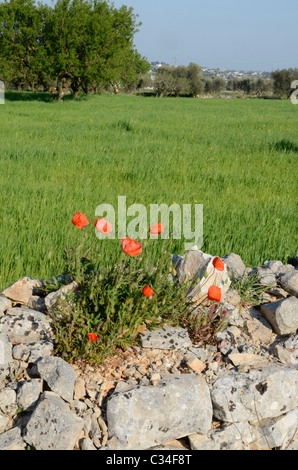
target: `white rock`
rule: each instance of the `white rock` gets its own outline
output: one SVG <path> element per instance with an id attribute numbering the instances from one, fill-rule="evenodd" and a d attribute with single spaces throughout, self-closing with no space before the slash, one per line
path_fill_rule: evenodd
<path id="1" fill-rule="evenodd" d="M 2 317 L 6 311 L 7 310 L 12 307 L 12 302 L 8 299 L 2 296 L 0 296 L 0 317 Z"/>
<path id="2" fill-rule="evenodd" d="M 5 315 L 0 320 L 0 330 L 3 328 L 7 333 L 10 339 L 13 344 L 43 340 L 53 338 L 53 333 L 46 315 L 40 312 L 26 308 L 15 307 L 7 310 Z"/>
<path id="3" fill-rule="evenodd" d="M 18 407 L 16 397 L 16 392 L 12 388 L 6 387 L 4 389 L 0 391 L 0 410 L 5 414 L 9 416 L 12 416 L 16 414 Z"/>
<path id="4" fill-rule="evenodd" d="M 285 299 L 280 300 L 267 304 L 261 305 L 261 309 L 262 313 L 268 321 L 272 326 L 275 332 L 280 335 L 295 333 L 298 327 L 298 299 L 293 296 Z"/>
<path id="5" fill-rule="evenodd" d="M 0 435 L 0 450 L 15 450 L 13 451 L 25 450 L 26 446 L 26 444 L 22 438 L 20 428 L 16 427 L 14 427 Z"/>
<path id="6" fill-rule="evenodd" d="M 232 370 L 224 372 L 215 382 L 211 391 L 211 395 L 214 415 L 219 420 L 227 422 L 239 422 L 250 421 L 258 419 L 274 418 L 294 409 L 298 406 L 298 370 L 293 367 L 267 365 L 256 369 L 252 369 L 247 373 L 242 373 Z"/>
<path id="7" fill-rule="evenodd" d="M 279 277 L 280 282 L 283 289 L 290 293 L 292 295 L 298 297 L 298 271 L 296 270 L 292 267 L 293 268 L 283 275 Z"/>
<path id="8" fill-rule="evenodd" d="M 0 327 L 0 381 L 6 378 L 8 374 L 9 374 L 11 370 L 12 360 L 12 344 L 10 339 L 8 335 L 5 331 L 1 331 L 1 324 Z"/>
<path id="9" fill-rule="evenodd" d="M 37 450 L 73 450 L 81 434 L 83 426 L 83 420 L 76 416 L 74 412 L 70 411 L 65 402 L 56 394 L 52 392 L 44 392 L 34 410 L 26 426 L 24 437 L 27 443 L 33 446 Z"/>
<path id="10" fill-rule="evenodd" d="M 228 272 L 231 278 L 233 278 L 237 280 L 244 276 L 246 267 L 242 260 L 240 256 L 234 253 L 230 253 L 221 258 L 223 262 L 227 265 Z"/>
<path id="11" fill-rule="evenodd" d="M 40 376 L 43 380 L 45 380 L 48 386 L 52 391 L 56 393 L 65 400 L 69 402 L 73 400 L 75 377 L 75 372 L 73 368 L 66 362 L 62 359 L 58 357 L 52 356 L 46 356 L 37 362 L 37 369 Z"/>
<path id="12" fill-rule="evenodd" d="M 296 409 L 276 418 L 259 421 L 255 421 L 253 429 L 252 427 L 253 441 L 252 448 L 255 450 L 269 449 L 278 448 L 282 446 L 286 447 L 290 443 L 298 428 L 298 409 Z"/>
<path id="13" fill-rule="evenodd" d="M 211 426 L 212 412 L 209 389 L 204 379 L 194 374 L 184 374 L 162 379 L 154 386 L 136 386 L 125 392 L 113 392 L 107 403 L 107 423 L 110 437 L 114 437 L 113 449 L 147 449 L 164 443 L 172 439 L 178 439 L 194 432 L 207 433 Z M 109 440 L 109 449 L 111 444 Z"/>
<path id="14" fill-rule="evenodd" d="M 191 278 L 196 282 L 187 292 L 187 297 L 193 301 L 198 304 L 207 299 L 208 295 L 208 291 L 211 286 L 214 285 L 220 288 L 221 292 L 221 298 L 223 299 L 229 288 L 231 284 L 231 280 L 229 276 L 226 264 L 223 271 L 220 271 L 214 267 L 213 263 L 214 257 L 208 254 L 203 253 L 199 251 L 197 252 L 194 251 L 190 253 L 198 253 L 201 257 L 201 263 L 196 265 L 197 271 L 194 277 Z M 189 260 L 185 260 L 182 265 L 183 271 L 185 271 Z"/>
<path id="15" fill-rule="evenodd" d="M 42 387 L 43 383 L 41 379 L 30 379 L 32 380 L 23 381 L 18 384 L 19 386 L 17 392 L 17 399 L 18 407 L 23 411 L 29 411 L 33 409 L 37 402 L 39 398 L 42 391 Z"/>

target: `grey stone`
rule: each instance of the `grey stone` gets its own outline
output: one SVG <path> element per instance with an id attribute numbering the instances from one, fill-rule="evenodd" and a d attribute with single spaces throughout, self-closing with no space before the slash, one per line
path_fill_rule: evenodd
<path id="1" fill-rule="evenodd" d="M 81 438 L 79 442 L 80 450 L 97 450 L 97 449 L 94 445 L 91 439 L 89 438 Z"/>
<path id="2" fill-rule="evenodd" d="M 22 438 L 20 428 L 16 427 L 13 428 L 1 434 L 0 435 L 0 450 L 3 451 L 12 450 L 17 451 L 26 449 L 26 444 Z"/>
<path id="3" fill-rule="evenodd" d="M 58 357 L 52 356 L 46 356 L 37 362 L 37 369 L 40 376 L 46 382 L 48 386 L 52 391 L 56 393 L 65 400 L 69 402 L 73 400 L 75 377 L 75 372 L 73 368 L 66 362 L 62 359 Z"/>
<path id="4" fill-rule="evenodd" d="M 275 286 L 275 287 L 270 288 L 268 289 L 268 293 L 278 298 L 287 298 L 289 295 L 290 294 L 283 289 Z"/>
<path id="5" fill-rule="evenodd" d="M 297 386 L 298 384 L 298 370 L 293 367 L 277 366 L 268 365 L 257 369 L 252 369 L 247 373 L 242 373 L 234 370 L 226 371 L 215 381 L 211 391 L 211 397 L 213 405 L 214 416 L 218 419 L 225 422 L 237 422 L 250 421 L 258 419 L 274 418 L 294 409 L 298 404 Z"/>
<path id="6" fill-rule="evenodd" d="M 273 352 L 276 357 L 283 363 L 288 364 L 298 365 L 298 349 L 294 350 L 294 351 L 288 348 L 287 348 L 280 344 L 278 344 L 273 347 Z"/>
<path id="7" fill-rule="evenodd" d="M 261 267 L 257 267 L 255 273 L 259 279 L 259 283 L 265 286 L 275 286 L 276 284 L 276 278 L 275 274 L 268 269 L 265 269 Z"/>
<path id="8" fill-rule="evenodd" d="M 292 295 L 298 297 L 298 271 L 296 270 L 292 267 L 293 268 L 286 273 L 279 277 L 279 279 L 280 283 L 284 290 L 285 290 Z"/>
<path id="9" fill-rule="evenodd" d="M 0 296 L 0 317 L 2 317 L 6 311 L 7 310 L 12 307 L 12 302 L 8 299 L 2 296 Z"/>
<path id="10" fill-rule="evenodd" d="M 245 321 L 245 325 L 250 336 L 253 340 L 262 341 L 264 344 L 272 340 L 273 331 L 270 324 L 259 311 L 252 307 L 248 307 L 250 308 L 245 308 L 242 312 L 242 316 Z"/>
<path id="11" fill-rule="evenodd" d="M 195 432 L 207 433 L 211 426 L 212 414 L 212 409 L 209 390 L 204 378 L 193 374 L 183 374 L 161 379 L 156 386 L 137 386 L 125 392 L 113 392 L 107 403 L 107 423 L 109 431 L 109 436 L 114 438 L 113 449 L 147 449 L 164 443 L 172 439 L 178 439 Z"/>
<path id="12" fill-rule="evenodd" d="M 237 307 L 241 306 L 242 302 L 241 296 L 233 289 L 231 287 L 227 292 L 223 300 L 224 300 L 224 302 L 229 304 L 233 306 L 233 307 Z"/>
<path id="13" fill-rule="evenodd" d="M 188 280 L 193 279 L 196 274 L 205 267 L 207 261 L 212 258 L 209 254 L 207 259 L 204 253 L 199 250 L 190 250 L 189 252 L 181 257 L 174 256 L 172 260 L 176 273 L 178 280 Z"/>
<path id="14" fill-rule="evenodd" d="M 248 423 L 235 423 L 237 424 L 223 425 L 218 429 L 210 431 L 206 437 L 200 434 L 194 434 L 189 436 L 190 445 L 192 450 L 249 450 L 251 442 L 253 441 L 253 437 L 251 427 Z"/>
<path id="15" fill-rule="evenodd" d="M 141 341 L 142 347 L 147 348 L 168 349 L 166 350 L 186 348 L 192 345 L 191 341 L 188 334 L 187 330 L 182 328 L 178 328 L 166 326 L 152 331 L 146 330 L 144 334 L 145 335 L 141 335 Z"/>
<path id="16" fill-rule="evenodd" d="M 17 403 L 16 396 L 16 392 L 12 388 L 6 387 L 4 389 L 0 391 L 0 410 L 6 415 L 10 416 L 14 416 L 16 413 L 18 408 Z"/>
<path id="17" fill-rule="evenodd" d="M 234 253 L 230 253 L 221 258 L 223 262 L 227 265 L 228 272 L 231 278 L 237 280 L 244 276 L 246 267 L 242 260 L 240 256 Z"/>
<path id="18" fill-rule="evenodd" d="M 25 441 L 37 450 L 73 450 L 81 434 L 83 426 L 83 420 L 70 411 L 65 402 L 55 393 L 46 391 L 42 395 L 33 412 L 26 426 L 24 436 Z"/>
<path id="19" fill-rule="evenodd" d="M 265 262 L 262 267 L 263 268 L 268 270 L 276 275 L 278 275 L 285 272 L 285 268 L 283 264 L 280 260 L 272 260 L 270 261 L 265 261 Z"/>
<path id="20" fill-rule="evenodd" d="M 253 450 L 259 450 L 279 448 L 282 446 L 285 448 L 290 444 L 298 428 L 298 408 L 278 417 L 255 422 L 252 428 L 253 442 L 251 446 Z"/>
<path id="21" fill-rule="evenodd" d="M 10 428 L 10 424 L 11 418 L 8 416 L 0 412 L 0 435 Z"/>
<path id="22" fill-rule="evenodd" d="M 282 362 L 288 364 L 298 364 L 298 334 L 292 334 L 285 340 L 273 345 L 273 352 L 276 357 Z"/>
<path id="23" fill-rule="evenodd" d="M 238 327 L 242 328 L 244 325 L 244 320 L 241 313 L 243 309 L 241 306 L 241 308 L 237 308 L 231 304 L 230 304 L 226 302 L 224 304 L 224 308 L 225 308 L 229 311 L 227 319 L 229 325 Z"/>
<path id="24" fill-rule="evenodd" d="M 28 301 L 27 303 L 27 307 L 34 310 L 41 311 L 39 312 L 47 313 L 47 309 L 45 304 L 45 300 L 43 297 L 35 296 L 31 296 Z"/>
<path id="25" fill-rule="evenodd" d="M 295 333 L 298 327 L 298 299 L 293 296 L 285 299 L 280 300 L 267 304 L 261 305 L 261 309 L 262 313 L 272 326 L 275 332 L 280 335 Z"/>
<path id="26" fill-rule="evenodd" d="M 70 293 L 75 293 L 76 289 L 77 289 L 78 285 L 74 280 L 73 282 L 69 284 L 62 287 L 56 291 L 52 292 L 46 296 L 44 300 L 45 304 L 45 307 L 48 313 L 48 314 L 52 315 L 53 314 L 53 310 L 60 300 L 64 300 Z"/>
<path id="27" fill-rule="evenodd" d="M 45 356 L 49 356 L 52 354 L 54 346 L 52 341 L 45 340 L 43 341 L 38 341 L 30 343 L 23 343 L 15 345 L 12 352 L 14 358 L 16 359 L 25 361 L 29 363 L 34 363 L 39 359 Z"/>
<path id="28" fill-rule="evenodd" d="M 5 316 L 0 319 L 0 328 L 6 331 L 10 338 L 13 344 L 17 344 L 25 342 L 39 341 L 40 340 L 49 339 L 53 337 L 53 333 L 51 329 L 49 321 L 47 319 L 46 315 L 38 311 L 33 310 L 26 308 L 16 307 L 8 309 Z"/>
<path id="29" fill-rule="evenodd" d="M 12 357 L 12 344 L 8 335 L 7 335 L 5 331 L 1 331 L 1 324 L 0 327 L 0 381 L 6 378 L 11 371 Z"/>
<path id="30" fill-rule="evenodd" d="M 42 391 L 42 385 L 43 383 L 41 379 L 33 379 L 29 380 L 20 382 L 17 392 L 17 403 L 19 408 L 23 411 L 29 411 L 33 409 L 37 402 L 39 398 Z"/>

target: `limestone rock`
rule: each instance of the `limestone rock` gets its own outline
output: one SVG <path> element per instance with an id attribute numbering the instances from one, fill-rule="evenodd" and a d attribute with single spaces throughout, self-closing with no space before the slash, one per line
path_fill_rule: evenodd
<path id="1" fill-rule="evenodd" d="M 17 403 L 19 408 L 23 411 L 29 411 L 33 409 L 37 402 L 39 398 L 42 391 L 42 379 L 32 379 L 30 380 L 23 381 L 18 384 L 17 397 Z"/>
<path id="2" fill-rule="evenodd" d="M 47 340 L 39 341 L 28 343 L 24 343 L 18 344 L 13 347 L 12 355 L 16 359 L 25 361 L 29 363 L 35 363 L 39 359 L 45 356 L 49 356 L 52 354 L 54 346 L 53 341 Z"/>
<path id="3" fill-rule="evenodd" d="M 21 431 L 19 427 L 15 427 L 1 434 L 0 435 L 0 451 L 9 450 L 19 451 L 20 450 L 25 450 L 26 446 L 26 444 L 22 438 L 21 433 Z"/>
<path id="4" fill-rule="evenodd" d="M 79 442 L 80 450 L 84 450 L 86 451 L 93 450 L 97 450 L 97 449 L 94 445 L 91 439 L 89 438 L 81 438 Z"/>
<path id="5" fill-rule="evenodd" d="M 291 367 L 281 367 L 268 365 L 257 369 L 252 369 L 247 373 L 241 373 L 233 370 L 224 372 L 216 381 L 211 391 L 211 395 L 214 415 L 217 419 L 227 422 L 237 422 L 250 421 L 258 419 L 274 418 L 294 409 L 298 404 L 297 385 L 298 387 L 298 370 Z"/>
<path id="6" fill-rule="evenodd" d="M 245 321 L 245 325 L 249 334 L 251 338 L 257 341 L 261 341 L 266 344 L 272 340 L 273 331 L 271 326 L 269 322 L 253 307 L 248 308 L 244 309 L 242 314 Z"/>
<path id="7" fill-rule="evenodd" d="M 12 361 L 12 344 L 9 337 L 5 331 L 1 331 L 1 324 L 0 327 L 0 381 L 6 378 L 6 376 L 10 373 Z"/>
<path id="8" fill-rule="evenodd" d="M 14 301 L 22 304 L 27 305 L 30 297 L 34 295 L 39 288 L 43 287 L 43 282 L 40 280 L 28 277 L 23 277 L 2 291 L 2 295 Z"/>
<path id="9" fill-rule="evenodd" d="M 46 356 L 37 362 L 37 369 L 40 376 L 43 380 L 45 380 L 48 386 L 52 391 L 56 393 L 65 400 L 69 402 L 73 400 L 75 377 L 75 372 L 73 368 L 66 362 L 62 359 L 58 357 L 52 356 Z"/>
<path id="10" fill-rule="evenodd" d="M 285 299 L 280 300 L 268 304 L 264 304 L 261 306 L 261 310 L 266 319 L 268 320 L 277 334 L 282 335 L 293 333 L 295 333 L 298 327 L 298 299 L 293 296 Z"/>
<path id="11" fill-rule="evenodd" d="M 273 352 L 276 357 L 283 363 L 288 364 L 298 365 L 298 334 L 293 334 L 285 340 L 273 345 Z"/>
<path id="12" fill-rule="evenodd" d="M 49 322 L 44 314 L 40 312 L 26 308 L 16 307 L 7 310 L 5 315 L 0 320 L 0 328 L 7 332 L 13 344 L 20 344 L 18 343 L 37 341 L 52 338 L 53 334 Z"/>
<path id="13" fill-rule="evenodd" d="M 172 258 L 172 260 L 176 273 L 178 280 L 189 280 L 193 279 L 196 274 L 206 265 L 206 262 L 212 257 L 209 255 L 205 255 L 202 251 L 198 250 L 190 250 L 188 253 L 182 256 L 176 256 Z"/>
<path id="14" fill-rule="evenodd" d="M 47 309 L 45 303 L 45 298 L 37 296 L 31 296 L 28 301 L 27 303 L 27 307 L 31 309 L 39 311 L 45 313 L 47 313 Z"/>
<path id="15" fill-rule="evenodd" d="M 71 293 L 71 292 L 75 292 L 78 286 L 78 285 L 74 280 L 73 282 L 69 284 L 62 287 L 56 291 L 52 292 L 45 297 L 44 301 L 46 310 L 47 310 L 48 314 L 52 315 L 54 307 L 57 305 L 59 301 L 65 299 L 67 295 Z"/>
<path id="16" fill-rule="evenodd" d="M 279 277 L 279 279 L 280 283 L 284 290 L 285 290 L 292 295 L 298 297 L 298 270 L 297 270 L 292 267 L 293 268 L 286 273 Z"/>
<path id="17" fill-rule="evenodd" d="M 263 359 L 259 357 L 259 355 L 251 353 L 232 353 L 228 354 L 228 357 L 232 362 L 235 366 L 244 365 L 260 365 L 264 364 L 264 360 L 261 360 Z"/>
<path id="18" fill-rule="evenodd" d="M 203 371 L 206 368 L 206 364 L 205 364 L 201 361 L 199 359 L 195 358 L 196 359 L 188 360 L 186 364 L 189 369 L 195 372 L 199 373 Z"/>
<path id="19" fill-rule="evenodd" d="M 218 429 L 210 431 L 206 437 L 200 434 L 194 434 L 189 436 L 190 445 L 192 450 L 249 450 L 251 442 L 253 441 L 253 437 L 251 427 L 248 423 L 236 423 L 238 424 L 223 425 Z"/>
<path id="20" fill-rule="evenodd" d="M 276 418 L 253 422 L 254 426 L 252 428 L 253 441 L 251 447 L 254 450 L 259 450 L 279 448 L 282 446 L 285 448 L 290 444 L 298 428 L 298 410 L 295 409 Z"/>
<path id="21" fill-rule="evenodd" d="M 270 286 L 272 287 L 276 285 L 276 278 L 275 273 L 270 270 L 271 269 L 266 269 L 262 267 L 258 267 L 255 269 L 255 273 L 259 280 L 259 283 L 265 286 Z"/>
<path id="22" fill-rule="evenodd" d="M 209 390 L 205 381 L 202 377 L 192 374 L 183 374 L 161 379 L 156 386 L 136 386 L 125 392 L 114 392 L 107 402 L 107 416 L 109 436 L 114 438 L 114 449 L 147 449 L 162 444 L 171 439 L 177 439 L 195 432 L 206 433 L 211 428 L 212 409 Z"/>
<path id="23" fill-rule="evenodd" d="M 177 349 L 189 347 L 192 344 L 186 329 L 166 326 L 152 331 L 146 330 L 145 333 L 140 337 L 141 341 L 142 347 L 146 348 L 167 349 Z"/>
<path id="24" fill-rule="evenodd" d="M 73 450 L 76 443 L 81 435 L 83 424 L 82 418 L 78 417 L 70 410 L 62 399 L 56 393 L 45 391 L 42 395 L 31 416 L 26 426 L 24 437 L 27 443 L 33 446 L 37 450 Z"/>
<path id="25" fill-rule="evenodd" d="M 12 302 L 8 299 L 2 296 L 0 296 L 0 317 L 2 317 L 6 311 L 7 310 L 12 307 Z"/>
<path id="26" fill-rule="evenodd" d="M 10 424 L 11 418 L 8 416 L 0 412 L 0 440 L 1 438 L 1 434 L 3 433 L 11 427 Z"/>
<path id="27" fill-rule="evenodd" d="M 5 415 L 12 416 L 15 414 L 18 408 L 17 403 L 15 390 L 9 387 L 5 387 L 4 389 L 0 391 L 0 409 Z"/>
<path id="28" fill-rule="evenodd" d="M 188 291 L 186 295 L 190 299 L 194 302 L 198 304 L 207 299 L 208 295 L 208 291 L 211 286 L 214 285 L 220 288 L 221 292 L 221 297 L 223 299 L 229 288 L 231 284 L 231 280 L 229 277 L 226 264 L 224 268 L 223 272 L 218 270 L 213 266 L 213 260 L 215 257 L 203 253 L 202 258 L 203 262 L 200 266 L 194 278 L 195 283 Z"/>
<path id="29" fill-rule="evenodd" d="M 223 262 L 227 265 L 228 272 L 231 278 L 233 278 L 237 280 L 244 276 L 246 267 L 242 260 L 240 256 L 234 253 L 230 253 L 221 258 Z"/>

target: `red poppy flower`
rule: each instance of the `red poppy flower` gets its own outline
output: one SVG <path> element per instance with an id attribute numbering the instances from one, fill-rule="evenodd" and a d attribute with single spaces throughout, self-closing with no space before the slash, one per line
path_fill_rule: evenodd
<path id="1" fill-rule="evenodd" d="M 110 234 L 112 230 L 112 224 L 108 222 L 102 217 L 100 219 L 96 219 L 94 222 L 94 225 L 98 231 L 104 234 L 109 235 L 111 235 Z"/>
<path id="2" fill-rule="evenodd" d="M 219 257 L 215 257 L 212 262 L 213 266 L 218 270 L 220 271 L 224 271 L 225 266 L 223 262 Z"/>
<path id="3" fill-rule="evenodd" d="M 213 300 L 217 302 L 220 302 L 221 298 L 221 289 L 218 287 L 214 285 L 212 285 L 208 290 L 208 300 Z"/>
<path id="4" fill-rule="evenodd" d="M 151 235 L 156 236 L 158 236 L 158 234 L 163 233 L 164 233 L 164 230 L 163 225 L 160 221 L 159 223 L 154 225 L 150 227 L 150 231 Z"/>
<path id="5" fill-rule="evenodd" d="M 138 255 L 142 252 L 142 244 L 128 237 L 126 237 L 121 240 L 122 251 L 125 253 L 130 255 L 134 257 Z"/>
<path id="6" fill-rule="evenodd" d="M 98 340 L 99 337 L 94 333 L 87 333 L 87 337 L 89 338 L 91 342 L 96 342 L 94 341 Z"/>
<path id="7" fill-rule="evenodd" d="M 72 223 L 78 228 L 81 229 L 89 224 L 89 222 L 86 216 L 80 212 L 76 212 L 73 217 L 72 219 Z"/>
<path id="8" fill-rule="evenodd" d="M 142 293 L 143 295 L 147 297 L 149 297 L 153 295 L 154 293 L 153 289 L 148 285 L 147 285 L 143 288 Z"/>

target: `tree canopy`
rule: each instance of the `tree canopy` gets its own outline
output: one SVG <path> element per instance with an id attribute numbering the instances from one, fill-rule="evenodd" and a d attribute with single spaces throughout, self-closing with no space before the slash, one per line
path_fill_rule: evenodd
<path id="1" fill-rule="evenodd" d="M 96 0 L 57 0 L 53 6 L 37 4 L 32 0 L 5 0 L 0 6 L 0 78 L 6 82 L 12 82 L 19 90 L 25 83 L 32 88 L 41 85 L 46 89 L 56 88 L 57 97 L 61 99 L 67 90 L 71 89 L 76 96 L 81 88 L 87 93 L 91 90 L 96 90 L 111 86 L 115 88 L 137 82 L 140 76 L 150 69 L 149 63 L 136 50 L 133 41 L 140 25 L 132 8 L 124 5 L 118 9 L 106 1 Z"/>
<path id="2" fill-rule="evenodd" d="M 201 67 L 195 63 L 191 63 L 187 66 L 178 66 L 178 67 L 166 65 L 161 66 L 158 70 L 154 82 L 154 86 L 156 93 L 160 96 L 195 96 L 201 93 L 203 89 L 203 83 L 201 73 Z"/>

